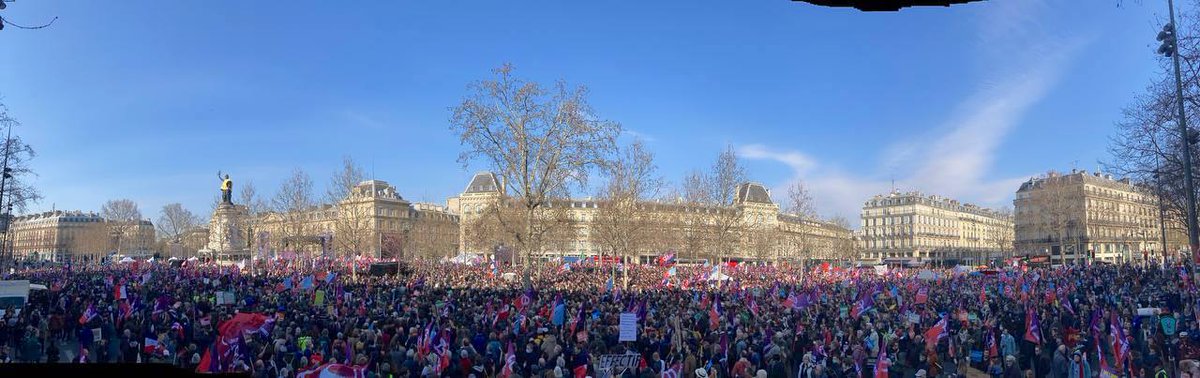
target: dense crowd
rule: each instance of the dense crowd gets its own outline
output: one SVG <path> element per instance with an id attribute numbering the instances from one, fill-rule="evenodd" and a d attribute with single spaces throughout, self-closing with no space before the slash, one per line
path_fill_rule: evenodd
<path id="1" fill-rule="evenodd" d="M 497 267 L 487 264 L 415 263 L 407 274 L 378 276 L 334 262 L 271 262 L 252 267 L 188 264 L 137 263 L 26 268 L 6 277 L 47 285 L 48 290 L 34 290 L 20 313 L 9 307 L 0 325 L 0 362 L 161 363 L 201 371 L 235 371 L 266 378 L 292 377 L 318 371 L 368 377 L 586 377 L 610 373 L 630 377 L 801 377 L 961 377 L 971 368 L 995 377 L 1200 376 L 1200 326 L 1195 315 L 1199 297 L 1187 268 L 1102 265 L 988 270 L 891 269 L 887 270 L 776 266 L 581 265 L 547 264 L 534 267 Z M 635 366 L 604 371 L 601 355 L 640 354 Z M 619 341 L 622 312 L 636 317 L 637 341 Z"/>

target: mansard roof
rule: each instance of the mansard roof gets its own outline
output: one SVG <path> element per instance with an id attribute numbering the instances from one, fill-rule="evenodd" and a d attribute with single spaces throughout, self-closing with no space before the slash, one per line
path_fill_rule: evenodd
<path id="1" fill-rule="evenodd" d="M 749 203 L 772 204 L 773 203 L 767 190 L 761 183 L 741 183 L 737 188 L 737 195 L 736 197 L 737 203 Z"/>
<path id="2" fill-rule="evenodd" d="M 492 193 L 500 191 L 501 186 L 495 175 L 490 172 L 480 172 L 475 174 L 467 187 L 464 191 L 464 193 Z"/>

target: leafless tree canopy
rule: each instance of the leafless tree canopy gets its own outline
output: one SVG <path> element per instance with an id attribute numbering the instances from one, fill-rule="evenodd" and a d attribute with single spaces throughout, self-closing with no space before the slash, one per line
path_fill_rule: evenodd
<path id="1" fill-rule="evenodd" d="M 1166 210 L 1166 224 L 1169 229 L 1180 230 L 1186 229 L 1186 216 L 1182 140 L 1177 122 L 1178 110 L 1175 94 L 1175 81 L 1171 59 L 1159 56 L 1160 75 L 1149 84 L 1144 93 L 1137 95 L 1123 111 L 1123 120 L 1118 123 L 1116 133 L 1110 138 L 1109 149 L 1111 159 L 1101 163 L 1106 171 L 1122 176 L 1128 177 L 1161 196 Z M 1197 115 L 1197 108 L 1200 104 L 1200 38 L 1200 13 L 1194 10 L 1178 11 L 1178 23 L 1177 28 L 1179 53 L 1184 95 L 1186 121 L 1191 129 L 1196 130 L 1200 119 Z M 1193 162 L 1200 162 L 1200 145 L 1194 145 L 1191 149 Z M 1195 164 L 1193 176 L 1200 172 Z M 1166 24 L 1165 19 L 1157 24 Z"/>
<path id="2" fill-rule="evenodd" d="M 363 169 L 355 163 L 351 157 L 347 156 L 343 158 L 343 167 L 332 174 L 327 192 L 327 201 L 337 207 L 338 216 L 334 223 L 334 243 L 337 250 L 357 256 L 361 253 L 366 252 L 375 240 L 374 227 L 371 223 L 375 208 L 368 204 L 360 204 L 357 197 L 352 194 L 355 186 L 364 180 L 365 176 Z"/>
<path id="3" fill-rule="evenodd" d="M 803 181 L 796 181 L 788 187 L 787 196 L 787 203 L 785 209 L 786 212 L 805 219 L 812 219 L 816 218 L 816 209 L 812 195 L 806 186 Z"/>
<path id="4" fill-rule="evenodd" d="M 987 232 L 984 236 L 988 242 L 994 246 L 1002 253 L 1010 252 L 1014 250 L 1014 235 L 1013 230 L 1005 227 L 989 227 Z M 1013 210 L 1009 207 L 1002 207 L 995 211 L 1002 217 L 1009 220 L 1013 219 Z"/>
<path id="5" fill-rule="evenodd" d="M 689 257 L 705 256 L 716 261 L 738 245 L 740 232 L 744 226 L 741 213 L 732 209 L 736 199 L 736 187 L 748 180 L 745 168 L 741 164 L 732 146 L 728 146 L 718 157 L 707 172 L 694 171 L 686 176 L 679 191 L 683 193 L 686 203 L 691 206 L 701 206 L 706 210 L 684 213 L 682 222 L 693 225 L 683 236 Z"/>
<path id="6" fill-rule="evenodd" d="M 356 164 L 352 157 L 348 156 L 343 156 L 343 165 L 341 169 L 335 172 L 331 177 L 326 196 L 329 203 L 335 204 L 347 198 L 355 186 L 364 180 L 366 176 L 362 167 Z"/>
<path id="7" fill-rule="evenodd" d="M 103 205 L 100 212 L 100 216 L 106 220 L 110 233 L 111 237 L 115 239 L 117 253 L 122 252 L 122 243 L 137 226 L 142 219 L 142 215 L 136 203 L 128 199 L 119 199 L 117 200 L 109 200 Z"/>
<path id="8" fill-rule="evenodd" d="M 248 214 L 252 217 L 266 210 L 267 206 L 264 201 L 260 196 L 252 180 L 246 180 L 240 184 L 241 188 L 239 192 L 239 198 L 242 206 L 246 206 Z"/>
<path id="9" fill-rule="evenodd" d="M 655 224 L 643 207 L 643 202 L 656 195 L 663 180 L 658 176 L 653 154 L 647 150 L 642 142 L 638 140 L 622 149 L 621 153 L 603 169 L 603 174 L 607 181 L 599 194 L 600 205 L 593 223 L 594 236 L 606 250 L 624 257 L 634 256 L 638 249 L 649 247 L 656 231 L 651 226 Z"/>
<path id="10" fill-rule="evenodd" d="M 730 206 L 734 205 L 736 194 L 736 186 L 747 181 L 747 176 L 745 167 L 741 165 L 735 152 L 732 146 L 727 146 L 726 150 L 722 152 L 714 163 L 708 176 L 709 185 L 708 188 L 709 193 L 708 197 L 715 205 L 724 206 Z"/>
<path id="11" fill-rule="evenodd" d="M 18 136 L 14 135 L 5 141 L 0 154 L 0 159 L 7 159 L 7 165 L 11 170 L 11 177 L 6 180 L 3 190 L 4 200 L 11 205 L 13 210 L 19 213 L 28 210 L 28 206 L 42 200 L 42 194 L 26 180 L 36 175 L 27 164 L 36 156 L 35 151 Z M 0 103 L 0 132 L 4 132 L 9 128 L 16 128 L 21 124 L 8 114 L 7 107 Z"/>
<path id="12" fill-rule="evenodd" d="M 178 242 L 183 234 L 195 228 L 201 223 L 199 218 L 190 211 L 185 208 L 179 203 L 171 203 L 164 206 L 161 210 L 156 226 L 161 236 L 168 239 L 173 242 Z"/>
<path id="13" fill-rule="evenodd" d="M 450 125 L 464 147 L 459 159 L 465 166 L 472 161 L 478 161 L 489 167 L 506 183 L 506 192 L 519 202 L 515 204 L 524 211 L 524 230 L 514 234 L 517 248 L 526 254 L 541 249 L 542 236 L 549 228 L 539 226 L 539 212 L 557 198 L 567 198 L 573 186 L 583 188 L 586 184 L 589 172 L 609 159 L 615 148 L 620 126 L 616 123 L 600 119 L 587 102 L 587 89 L 581 86 L 572 88 L 560 80 L 552 88 L 514 77 L 512 66 L 507 64 L 494 71 L 496 79 L 476 82 L 470 86 L 470 93 L 458 106 L 451 109 Z"/>
<path id="14" fill-rule="evenodd" d="M 296 168 L 290 177 L 283 182 L 271 203 L 272 210 L 276 212 L 281 218 L 282 225 L 281 229 L 286 235 L 281 235 L 281 239 L 300 236 L 304 233 L 305 211 L 314 205 L 313 192 L 313 183 L 309 175 L 300 168 Z"/>

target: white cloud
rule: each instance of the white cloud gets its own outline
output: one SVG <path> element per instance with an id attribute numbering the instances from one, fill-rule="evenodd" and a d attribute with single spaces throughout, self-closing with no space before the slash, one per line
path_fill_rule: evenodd
<path id="1" fill-rule="evenodd" d="M 626 128 L 622 128 L 622 133 L 634 138 L 639 139 L 643 141 L 648 143 L 656 141 L 657 139 L 651 135 Z"/>
<path id="2" fill-rule="evenodd" d="M 896 188 L 903 191 L 918 190 L 994 207 L 1011 206 L 1011 199 L 1019 184 L 1032 175 L 997 178 L 989 174 L 1004 139 L 1033 105 L 1042 100 L 1056 83 L 1070 59 L 1088 40 L 1058 38 L 1043 31 L 1040 15 L 1043 7 L 1028 1 L 1017 0 L 994 14 L 986 15 L 980 30 L 982 54 L 990 63 L 987 68 L 991 75 L 982 77 L 975 93 L 963 100 L 948 117 L 944 125 L 927 134 L 917 135 L 909 140 L 901 140 L 882 148 L 878 158 L 883 172 L 897 174 Z M 880 178 L 881 172 L 862 172 L 852 173 L 823 168 L 817 161 L 801 151 L 783 151 L 757 144 L 742 146 L 738 153 L 744 158 L 776 161 L 792 167 L 793 175 L 776 188 L 785 188 L 797 180 L 803 180 L 810 189 L 823 216 L 841 215 L 855 220 L 866 198 L 891 191 L 892 181 Z"/>
<path id="3" fill-rule="evenodd" d="M 752 144 L 739 147 L 736 153 L 740 156 L 751 159 L 762 159 L 779 161 L 789 166 L 797 174 L 802 174 L 816 167 L 817 165 L 815 160 L 802 153 L 795 151 L 775 151 L 768 147 L 758 144 Z"/>

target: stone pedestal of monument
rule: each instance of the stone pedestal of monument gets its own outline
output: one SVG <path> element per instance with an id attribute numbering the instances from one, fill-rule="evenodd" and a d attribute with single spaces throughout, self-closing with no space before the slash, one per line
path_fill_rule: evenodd
<path id="1" fill-rule="evenodd" d="M 239 206 L 223 201 L 214 212 L 210 221 L 209 238 L 205 251 L 210 253 L 219 260 L 235 260 L 249 257 L 249 251 L 244 233 L 244 224 L 247 214 L 245 206 Z"/>

